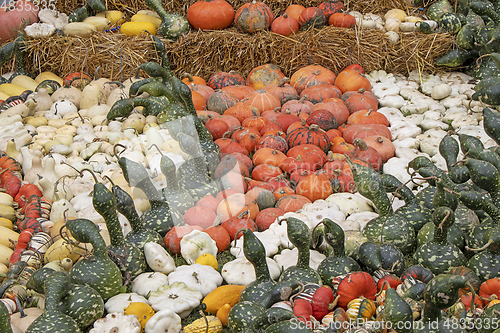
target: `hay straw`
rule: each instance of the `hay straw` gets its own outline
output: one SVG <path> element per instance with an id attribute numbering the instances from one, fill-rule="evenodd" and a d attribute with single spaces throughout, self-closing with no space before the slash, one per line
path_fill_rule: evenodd
<path id="1" fill-rule="evenodd" d="M 245 75 L 253 68 L 261 64 L 270 63 L 278 65 L 286 75 L 290 75 L 299 68 L 309 64 L 319 64 L 338 72 L 349 64 L 358 63 L 368 71 L 382 69 L 394 73 L 406 74 L 413 69 L 431 72 L 437 71 L 435 60 L 451 49 L 453 40 L 446 34 L 427 35 L 419 33 L 400 34 L 401 40 L 395 47 L 389 45 L 384 33 L 376 30 L 354 30 L 331 27 L 324 28 L 306 31 L 287 37 L 268 32 L 262 32 L 252 35 L 239 33 L 231 29 L 224 31 L 191 33 L 171 44 L 168 51 L 172 69 L 178 73 L 187 72 L 207 78 L 216 71 L 236 70 Z"/>
<path id="2" fill-rule="evenodd" d="M 98 32 L 88 38 L 54 36 L 44 39 L 38 39 L 30 40 L 26 52 L 26 57 L 31 60 L 26 67 L 31 73 L 39 73 L 43 71 L 52 71 L 60 75 L 64 75 L 74 72 L 80 71 L 93 74 L 98 66 L 101 66 L 102 76 L 121 81 L 134 75 L 136 68 L 142 63 L 149 61 L 160 61 L 153 47 L 151 37 L 146 36 L 127 37 L 123 35 Z"/>
<path id="3" fill-rule="evenodd" d="M 368 72 L 381 69 L 394 73 L 406 75 L 413 70 L 424 71 L 432 73 L 448 70 L 436 67 L 435 60 L 442 56 L 452 47 L 454 39 L 447 34 L 400 33 L 400 42 L 394 46 L 390 45 L 383 32 L 367 29 L 362 30 L 325 27 L 321 29 L 311 29 L 286 37 L 264 30 L 253 35 L 241 33 L 232 28 L 223 31 L 193 32 L 183 36 L 175 42 L 164 40 L 172 69 L 179 75 L 187 72 L 207 78 L 215 72 L 235 70 L 246 76 L 251 69 L 259 65 L 270 63 L 277 65 L 288 76 L 298 69 L 309 64 L 320 64 L 337 72 L 352 63 L 358 63 Z M 101 65 L 101 75 L 116 80 L 123 80 L 133 75 L 138 65 L 148 61 L 159 61 L 153 47 L 151 37 L 145 36 L 126 37 L 122 34 L 99 32 L 88 38 L 52 36 L 44 39 L 32 39 L 28 41 L 25 59 L 27 70 L 34 74 L 44 71 L 52 71 L 62 76 L 77 71 L 81 71 L 93 74 L 96 68 Z M 2 67 L 3 74 L 12 69 L 14 65 L 12 60 Z"/>

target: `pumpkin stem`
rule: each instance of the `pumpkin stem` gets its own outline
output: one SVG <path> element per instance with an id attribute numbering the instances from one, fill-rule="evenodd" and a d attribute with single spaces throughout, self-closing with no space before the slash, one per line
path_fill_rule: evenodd
<path id="1" fill-rule="evenodd" d="M 249 216 L 250 210 L 245 210 L 247 211 L 244 211 L 238 214 L 237 217 L 239 219 L 243 219 L 246 215 L 248 220 Z"/>
<path id="2" fill-rule="evenodd" d="M 284 78 L 280 79 L 277 85 L 279 87 L 283 87 L 285 83 L 286 84 L 288 81 L 289 83 L 289 78 L 287 77 L 282 77 Z"/>
<path id="3" fill-rule="evenodd" d="M 202 311 L 204 310 L 200 310 L 199 312 L 202 317 L 204 318 L 206 326 L 206 330 L 205 333 L 208 333 L 209 331 L 209 323 L 207 318 L 204 312 Z"/>
<path id="4" fill-rule="evenodd" d="M 367 144 L 363 139 L 359 138 L 355 138 L 353 141 L 353 145 L 357 148 L 362 151 L 364 151 L 368 149 L 368 145 Z"/>
<path id="5" fill-rule="evenodd" d="M 483 247 L 475 249 L 473 248 L 468 247 L 470 246 L 465 246 L 466 249 L 470 251 L 477 252 L 482 251 L 488 248 L 494 241 L 490 239 Z"/>

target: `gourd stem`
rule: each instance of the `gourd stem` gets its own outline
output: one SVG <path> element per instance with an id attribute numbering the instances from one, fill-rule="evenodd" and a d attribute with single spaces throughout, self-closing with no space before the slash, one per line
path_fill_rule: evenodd
<path id="1" fill-rule="evenodd" d="M 479 248 L 470 248 L 469 246 L 465 246 L 466 249 L 470 251 L 477 252 L 483 251 L 487 249 L 494 241 L 490 239 L 485 245 Z"/>
<path id="2" fill-rule="evenodd" d="M 92 176 L 94 180 L 94 184 L 95 184 L 99 183 L 95 174 L 92 170 L 86 168 L 82 168 L 84 169 L 80 170 L 80 176 L 83 177 L 83 172 L 85 171 L 89 172 Z"/>

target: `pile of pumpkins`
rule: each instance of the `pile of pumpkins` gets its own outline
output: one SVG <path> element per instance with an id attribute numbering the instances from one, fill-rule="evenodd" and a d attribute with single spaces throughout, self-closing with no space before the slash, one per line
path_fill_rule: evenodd
<path id="1" fill-rule="evenodd" d="M 494 138 L 487 135 L 481 122 L 483 105 L 470 99 L 475 89 L 468 76 L 461 73 L 404 77 L 379 71 L 364 74 L 361 66 L 353 65 L 336 74 L 323 66 L 309 65 L 297 70 L 288 80 L 276 65 L 268 64 L 257 67 L 245 77 L 235 72 L 219 72 L 206 79 L 187 75 L 181 87 L 172 80 L 133 77 L 120 84 L 75 72 L 63 79 L 47 72 L 34 79 L 20 75 L 15 82 L 0 86 L 7 94 L 1 115 L 3 148 L 1 184 L 9 196 L 2 196 L 2 270 L 6 275 L 1 287 L 8 311 L 21 314 L 19 305 L 30 308 L 45 307 L 44 315 L 26 331 L 32 332 L 53 320 L 68 332 L 92 328 L 91 333 L 121 328 L 134 332 L 181 331 L 183 319 L 204 302 L 211 316 L 206 319 L 213 332 L 220 332 L 224 323 L 235 333 L 246 327 L 251 331 L 273 325 L 270 321 L 257 328 L 251 323 L 272 312 L 271 303 L 281 303 L 280 318 L 292 315 L 305 318 L 304 324 L 322 320 L 325 315 L 305 312 L 301 299 L 313 299 L 329 289 L 318 289 L 322 283 L 342 298 L 336 311 L 326 318 L 336 321 L 355 318 L 409 321 L 410 317 L 396 319 L 390 310 L 374 309 L 385 302 L 375 296 L 387 279 L 390 286 L 384 295 L 394 302 L 400 300 L 393 293 L 400 282 L 428 289 L 427 295 L 445 295 L 454 302 L 425 298 L 424 318 L 450 307 L 459 297 L 459 288 L 465 288 L 464 272 L 433 267 L 424 261 L 406 271 L 404 254 L 410 255 L 416 240 L 405 234 L 402 241 L 392 234 L 384 235 L 385 242 L 400 261 L 375 264 L 361 253 L 381 253 L 371 220 L 408 204 L 394 195 L 391 201 L 359 179 L 364 175 L 374 184 L 387 179 L 379 173 L 394 175 L 396 189 L 411 178 L 406 169 L 409 164 L 423 176 L 431 169 L 414 163 L 425 160 L 443 170 L 454 168 L 459 156 L 450 159 L 440 146 L 450 129 L 479 139 L 485 147 L 497 146 Z M 195 119 L 201 120 L 215 142 L 212 151 L 223 153 L 207 170 L 194 169 L 203 175 L 208 191 L 202 194 L 177 172 L 192 163 L 196 169 L 203 146 Z M 182 107 L 192 106 L 197 116 L 168 121 L 171 114 L 162 110 L 174 105 L 173 100 L 158 110 L 152 107 L 177 90 L 189 88 L 190 100 L 182 100 Z M 328 273 L 319 269 L 326 258 L 346 258 L 342 252 L 352 256 L 347 278 L 325 279 Z M 477 291 L 486 299 L 496 292 L 493 286 L 498 276 L 466 271 L 470 280 L 475 274 Z M 124 256 L 118 251 L 144 230 L 151 230 L 137 255 Z M 153 211 L 166 217 L 168 223 L 144 229 Z M 183 328 L 187 333 L 208 328 L 203 319 Z M 84 299 L 96 312 L 73 308 L 75 298 Z M 229 248 L 234 260 L 220 266 L 216 258 Z M 299 288 L 299 283 L 316 285 L 290 299 L 291 291 Z M 411 321 L 419 317 L 419 304 L 396 305 L 412 310 Z M 89 253 L 106 271 L 90 271 Z M 305 273 L 299 281 L 284 278 L 300 268 Z M 428 224 L 426 234 L 419 235 L 422 243 L 436 235 Z M 255 291 L 267 288 L 272 291 L 264 302 Z M 415 178 L 407 187 L 417 190 L 424 182 Z M 175 267 L 173 255 L 180 255 L 187 264 Z M 328 237 L 339 234 L 340 244 Z M 465 314 L 458 306 L 450 313 Z M 394 272 L 387 278 L 380 268 Z M 174 304 L 167 302 L 173 294 L 178 301 Z M 68 307 L 57 310 L 59 300 Z M 498 308 L 492 302 L 489 315 Z M 472 319 L 483 313 L 471 312 Z M 328 295 L 326 305 L 335 301 Z M 432 169 L 435 177 L 443 175 Z M 141 67 L 148 71 L 153 64 Z"/>

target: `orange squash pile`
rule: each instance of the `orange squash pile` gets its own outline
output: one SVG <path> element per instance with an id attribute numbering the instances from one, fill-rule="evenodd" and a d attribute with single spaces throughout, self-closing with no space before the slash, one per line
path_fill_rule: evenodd
<path id="1" fill-rule="evenodd" d="M 188 225 L 208 230 L 215 239 L 221 252 L 227 248 L 239 229 L 244 227 L 261 231 L 267 229 L 276 218 L 287 212 L 294 212 L 307 203 L 326 198 L 334 192 L 356 192 L 351 171 L 346 159 L 380 170 L 383 163 L 393 156 L 395 152 L 387 118 L 378 111 L 378 100 L 371 92 L 371 85 L 360 66 L 350 66 L 337 75 L 333 71 L 318 65 L 310 65 L 297 70 L 288 80 L 276 65 L 267 64 L 253 69 L 246 78 L 235 72 L 214 73 L 206 82 L 193 77 L 187 82 L 192 90 L 208 92 L 203 99 L 211 101 L 197 110 L 198 115 L 205 123 L 222 153 L 222 159 L 214 174 L 215 178 L 220 179 L 225 189 L 216 196 L 205 197 L 184 214 L 184 219 Z"/>

